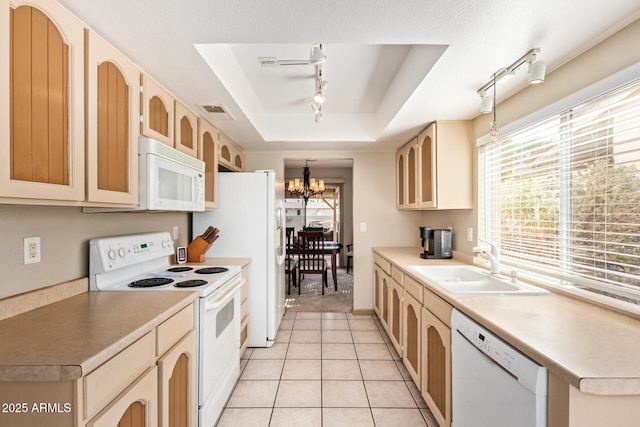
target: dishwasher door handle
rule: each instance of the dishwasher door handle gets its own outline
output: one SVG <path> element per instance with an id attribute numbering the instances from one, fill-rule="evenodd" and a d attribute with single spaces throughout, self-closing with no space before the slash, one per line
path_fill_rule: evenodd
<path id="1" fill-rule="evenodd" d="M 486 358 L 490 362 L 498 367 L 517 381 L 519 381 L 519 378 L 499 363 L 482 351 L 475 346 L 469 338 L 468 338 L 458 329 L 455 331 L 476 351 Z"/>

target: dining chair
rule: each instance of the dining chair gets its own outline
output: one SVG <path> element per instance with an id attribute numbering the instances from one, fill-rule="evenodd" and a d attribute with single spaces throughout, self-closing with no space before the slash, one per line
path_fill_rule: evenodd
<path id="1" fill-rule="evenodd" d="M 347 252 L 345 254 L 347 258 L 347 265 L 346 272 L 348 275 L 353 256 L 353 243 L 351 243 L 346 245 Z"/>
<path id="2" fill-rule="evenodd" d="M 324 288 L 328 286 L 327 277 L 327 263 L 324 255 L 324 237 L 321 232 L 311 231 L 302 231 L 298 233 L 298 241 L 296 245 L 296 251 L 298 267 L 298 295 L 301 291 L 301 282 L 303 274 L 322 274 L 322 294 L 324 295 L 325 291 Z"/>
<path id="3" fill-rule="evenodd" d="M 287 276 L 287 294 L 290 294 L 291 286 L 292 285 L 299 288 L 298 284 L 297 275 L 298 266 L 296 257 L 294 255 L 295 247 L 294 249 L 295 239 L 295 231 L 294 227 L 286 227 L 286 249 L 285 268 L 285 272 Z M 300 295 L 300 288 L 298 292 Z"/>

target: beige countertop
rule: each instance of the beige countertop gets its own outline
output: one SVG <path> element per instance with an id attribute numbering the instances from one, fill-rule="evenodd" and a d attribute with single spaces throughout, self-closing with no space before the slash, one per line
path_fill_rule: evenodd
<path id="1" fill-rule="evenodd" d="M 197 296 L 197 292 L 189 291 L 163 292 L 155 291 L 139 292 L 85 292 L 0 321 L 0 381 L 64 381 L 76 379 L 90 372 L 183 308 L 191 304 Z"/>
<path id="2" fill-rule="evenodd" d="M 555 293 L 539 296 L 453 296 L 426 282 L 405 268 L 410 265 L 438 265 L 462 262 L 456 259 L 450 260 L 424 260 L 418 257 L 421 248 L 373 248 L 374 252 L 401 268 L 404 273 L 410 275 L 439 296 L 540 364 L 546 367 L 554 374 L 587 393 L 611 395 L 640 394 L 640 320 L 585 302 Z"/>
<path id="3" fill-rule="evenodd" d="M 239 265 L 241 268 L 246 266 L 251 262 L 251 258 L 245 257 L 207 257 L 203 263 L 198 263 L 190 262 L 186 264 L 195 266 L 200 265 L 217 265 L 221 266 L 228 265 Z"/>

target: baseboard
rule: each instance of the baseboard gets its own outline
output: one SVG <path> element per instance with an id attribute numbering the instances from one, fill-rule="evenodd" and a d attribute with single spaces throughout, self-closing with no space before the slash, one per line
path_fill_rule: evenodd
<path id="1" fill-rule="evenodd" d="M 372 309 L 355 309 L 352 311 L 352 315 L 356 316 L 357 315 L 374 315 L 375 313 L 376 312 Z"/>

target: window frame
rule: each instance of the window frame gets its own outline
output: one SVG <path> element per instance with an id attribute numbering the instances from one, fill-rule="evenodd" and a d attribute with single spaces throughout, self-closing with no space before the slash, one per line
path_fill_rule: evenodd
<path id="1" fill-rule="evenodd" d="M 610 285 L 593 280 L 578 278 L 555 272 L 550 272 L 543 268 L 536 268 L 516 261 L 503 258 L 503 263 L 521 269 L 525 278 L 534 283 L 553 288 L 599 303 L 625 311 L 640 314 L 640 289 L 627 293 L 616 285 Z M 502 135 L 516 133 L 521 130 L 553 116 L 560 118 L 569 111 L 578 106 L 621 87 L 637 81 L 640 74 L 640 62 L 572 94 L 505 126 L 501 130 Z M 492 178 L 483 176 L 483 166 L 481 162 L 480 148 L 492 141 L 488 133 L 477 139 L 478 155 L 478 237 L 486 238 L 486 225 L 482 223 L 483 211 L 488 209 L 482 196 L 484 191 L 482 187 L 485 180 Z M 613 289 L 615 294 L 635 299 L 635 303 L 631 303 L 605 295 Z M 580 285 L 601 291 L 603 295 L 596 293 L 591 290 L 581 289 Z M 496 218 L 495 212 L 492 217 L 484 214 L 485 218 Z"/>

